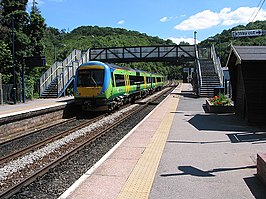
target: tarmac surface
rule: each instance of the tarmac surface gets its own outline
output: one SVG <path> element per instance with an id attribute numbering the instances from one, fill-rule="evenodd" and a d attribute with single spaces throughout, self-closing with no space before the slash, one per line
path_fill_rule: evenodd
<path id="1" fill-rule="evenodd" d="M 159 199 L 204 199 L 208 198 L 235 199 L 250 199 L 254 198 L 261 199 L 266 199 L 266 187 L 256 176 L 256 159 L 257 153 L 266 153 L 266 128 L 251 126 L 234 114 L 214 114 L 205 112 L 203 106 L 205 103 L 206 98 L 195 98 L 192 92 L 192 88 L 190 84 L 183 84 L 181 92 L 172 93 L 170 97 L 178 99 L 178 104 L 175 111 L 167 108 L 166 115 L 173 114 L 173 120 L 170 124 L 170 130 L 163 149 L 161 158 L 158 167 L 148 195 L 142 198 Z M 15 114 L 21 112 L 53 106 L 70 102 L 74 97 L 67 97 L 56 99 L 40 99 L 14 105 L 0 105 L 0 117 Z M 140 138 L 138 142 L 131 142 L 133 148 L 128 153 L 138 149 L 135 145 L 141 144 L 143 140 L 143 129 L 136 129 L 140 134 Z M 152 136 L 152 132 L 153 127 L 148 123 L 144 121 L 142 125 L 149 127 L 147 138 L 145 142 L 149 143 Z M 111 185 L 113 186 L 120 185 L 120 192 L 123 186 L 121 180 L 116 183 L 112 180 Z M 104 192 L 111 191 L 110 187 L 103 191 L 104 186 L 98 186 L 99 191 Z M 143 146 L 138 152 L 140 157 L 146 151 Z M 118 163 L 122 167 L 128 162 L 124 160 Z M 138 157 L 133 156 L 134 162 L 138 163 Z M 133 164 L 131 171 L 135 170 Z M 116 171 L 121 173 L 119 167 Z M 117 193 L 114 198 L 119 194 L 119 189 Z M 163 116 L 161 120 L 166 120 Z M 116 152 L 114 155 L 121 154 Z M 124 154 L 127 151 L 122 150 Z"/>
<path id="2" fill-rule="evenodd" d="M 257 153 L 266 153 L 266 133 L 265 128 L 250 126 L 240 118 L 233 114 L 217 114 L 205 113 L 202 106 L 206 99 L 202 98 L 195 98 L 192 94 L 190 85 L 184 83 L 180 99 L 174 118 L 171 128 L 157 172 L 155 177 L 149 197 L 150 199 L 167 198 L 185 198 L 195 198 L 199 199 L 214 198 L 225 198 L 229 199 L 243 198 L 247 199 L 252 198 L 266 198 L 266 187 L 260 180 L 256 178 L 256 159 Z"/>

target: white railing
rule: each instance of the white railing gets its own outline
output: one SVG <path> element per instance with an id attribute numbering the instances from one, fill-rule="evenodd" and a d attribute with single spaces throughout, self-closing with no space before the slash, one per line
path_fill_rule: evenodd
<path id="1" fill-rule="evenodd" d="M 88 51 L 82 53 L 82 56 L 80 60 L 79 61 L 79 65 L 80 65 L 89 61 L 89 55 L 90 49 L 86 50 Z"/>
<path id="2" fill-rule="evenodd" d="M 73 63 L 72 61 L 72 66 L 68 66 L 64 68 L 63 72 L 58 76 L 58 90 L 59 92 L 58 97 L 59 97 L 63 94 L 64 90 L 66 87 L 70 82 L 75 75 L 76 71 L 76 69 L 77 69 L 79 65 L 79 61 L 74 61 Z"/>
<path id="3" fill-rule="evenodd" d="M 221 85 L 223 85 L 223 76 L 224 76 L 220 61 L 219 57 L 216 54 L 216 52 L 213 44 L 211 47 L 211 57 L 213 61 L 214 65 L 215 71 L 217 74 L 219 78 L 220 84 Z"/>
<path id="4" fill-rule="evenodd" d="M 89 61 L 89 50 L 85 51 L 87 52 L 83 52 L 80 59 L 72 62 L 71 66 L 66 66 L 62 72 L 58 77 L 58 90 L 59 92 L 58 97 L 60 97 L 63 93 L 66 88 L 64 87 L 68 86 L 68 85 L 74 76 L 75 76 L 78 66 Z"/>
<path id="5" fill-rule="evenodd" d="M 66 69 L 68 68 L 72 68 L 71 70 L 73 70 L 72 66 L 72 63 L 81 59 L 81 51 L 76 49 L 71 52 L 71 54 L 62 62 L 55 62 L 40 78 L 40 94 L 42 94 L 45 90 L 51 83 L 53 81 L 58 77 L 62 76 L 66 76 L 65 75 L 61 75 L 61 73 L 66 73 L 63 71 L 68 71 L 71 69 Z M 57 85 L 60 86 L 61 88 L 61 85 Z M 60 81 L 61 83 L 63 82 L 61 81 Z M 73 73 L 68 73 L 71 74 Z"/>
<path id="6" fill-rule="evenodd" d="M 200 66 L 199 55 L 197 45 L 195 45 L 195 49 L 196 61 L 196 66 L 197 74 L 196 72 L 197 76 L 198 90 L 198 94 L 200 94 L 200 91 L 202 83 L 201 67 Z"/>

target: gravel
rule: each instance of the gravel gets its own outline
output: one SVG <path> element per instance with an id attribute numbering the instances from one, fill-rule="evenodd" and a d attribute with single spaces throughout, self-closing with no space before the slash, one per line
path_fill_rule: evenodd
<path id="1" fill-rule="evenodd" d="M 93 142 L 77 153 L 69 158 L 65 161 L 59 165 L 52 169 L 47 173 L 39 178 L 28 186 L 21 189 L 21 192 L 14 195 L 10 198 L 57 198 L 69 187 L 82 175 L 88 170 L 119 141 L 133 128 L 153 109 L 155 108 L 155 105 L 149 105 L 149 106 L 133 116 L 129 118 L 117 127 L 113 129 L 106 135 Z M 89 127 L 78 132 L 79 133 L 75 132 L 73 136 L 84 133 L 86 131 L 90 131 L 94 129 L 93 125 L 104 125 L 112 123 L 117 118 L 121 116 L 126 110 L 124 109 L 116 113 L 106 117 L 98 122 Z M 133 105 L 127 108 L 129 110 L 134 108 L 138 105 Z M 68 143 L 71 138 L 68 139 L 61 142 Z M 157 100 L 158 102 L 164 99 L 164 97 Z M 2 175 L 0 172 L 0 176 Z"/>
<path id="2" fill-rule="evenodd" d="M 44 166 L 40 160 L 49 157 L 50 154 L 54 153 L 59 151 L 61 147 L 65 146 L 70 144 L 70 142 L 73 142 L 78 138 L 90 133 L 100 127 L 112 124 L 116 120 L 123 114 L 135 108 L 138 105 L 132 105 L 130 106 L 104 118 L 86 127 L 76 131 L 60 139 L 48 144 L 45 146 L 35 151 L 29 153 L 22 157 L 9 162 L 3 165 L 1 165 L 0 170 L 0 184 L 4 189 L 4 185 L 8 183 L 4 182 L 9 179 L 13 181 L 14 176 L 18 176 L 18 174 L 15 174 L 20 172 L 20 177 L 22 172 L 23 174 L 23 169 L 28 169 L 31 165 L 36 164 L 37 161 L 40 161 L 40 167 Z M 26 175 L 22 174 L 22 177 Z"/>

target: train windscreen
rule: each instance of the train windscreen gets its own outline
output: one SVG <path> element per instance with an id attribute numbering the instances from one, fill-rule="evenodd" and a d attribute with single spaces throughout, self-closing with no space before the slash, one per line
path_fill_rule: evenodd
<path id="1" fill-rule="evenodd" d="M 78 73 L 78 79 L 77 83 L 78 87 L 96 87 L 101 86 L 103 85 L 104 77 L 104 70 L 100 69 L 88 69 L 84 70 L 79 70 Z"/>

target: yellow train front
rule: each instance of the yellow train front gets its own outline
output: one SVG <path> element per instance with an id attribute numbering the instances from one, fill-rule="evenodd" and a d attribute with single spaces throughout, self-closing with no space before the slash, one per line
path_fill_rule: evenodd
<path id="1" fill-rule="evenodd" d="M 94 61 L 89 62 L 79 66 L 76 72 L 76 76 L 74 89 L 75 103 L 81 106 L 83 110 L 92 111 L 110 111 L 114 109 L 119 107 L 125 103 L 133 101 L 139 98 L 143 97 L 157 89 L 161 89 L 164 83 L 164 78 L 162 75 L 154 74 L 149 73 L 144 71 L 136 70 L 119 66 L 112 64 L 107 64 L 100 62 Z"/>

